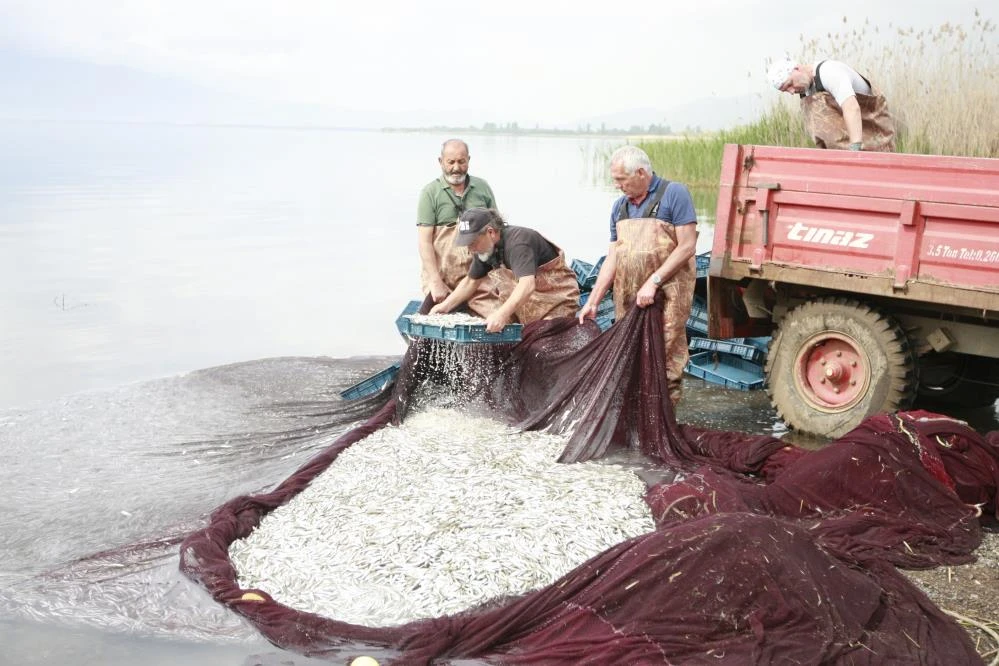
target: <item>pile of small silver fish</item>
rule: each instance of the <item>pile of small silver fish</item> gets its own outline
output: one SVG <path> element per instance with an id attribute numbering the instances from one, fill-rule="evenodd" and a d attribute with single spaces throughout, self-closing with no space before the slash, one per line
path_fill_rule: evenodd
<path id="1" fill-rule="evenodd" d="M 442 314 L 414 314 L 406 316 L 414 323 L 419 324 L 446 327 L 453 327 L 459 325 L 480 325 L 485 324 L 485 319 L 478 316 L 465 313 L 444 313 Z"/>
<path id="2" fill-rule="evenodd" d="M 260 588 L 288 607 L 364 626 L 388 626 L 460 612 L 495 598 L 522 594 L 548 585 L 593 556 L 626 539 L 651 531 L 654 527 L 649 509 L 643 499 L 646 486 L 634 473 L 621 466 L 590 462 L 565 465 L 555 462 L 567 442 L 564 436 L 519 432 L 487 418 L 469 416 L 452 409 L 430 408 L 410 415 L 400 427 L 386 427 L 349 447 L 301 493 L 263 518 L 256 531 L 228 548 L 242 588 Z"/>

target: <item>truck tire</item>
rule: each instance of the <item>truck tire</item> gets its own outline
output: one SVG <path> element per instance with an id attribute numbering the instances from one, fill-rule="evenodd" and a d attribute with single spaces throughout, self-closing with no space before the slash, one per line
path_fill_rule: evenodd
<path id="1" fill-rule="evenodd" d="M 919 385 L 917 397 L 917 405 L 928 408 L 979 408 L 992 406 L 999 397 L 999 360 L 957 353 L 929 353 L 919 359 Z"/>
<path id="2" fill-rule="evenodd" d="M 767 391 L 778 414 L 790 428 L 821 437 L 838 438 L 858 425 L 868 416 L 910 407 L 918 390 L 915 359 L 906 335 L 894 320 L 878 310 L 854 300 L 843 298 L 824 298 L 796 307 L 783 318 L 771 344 L 766 365 Z"/>

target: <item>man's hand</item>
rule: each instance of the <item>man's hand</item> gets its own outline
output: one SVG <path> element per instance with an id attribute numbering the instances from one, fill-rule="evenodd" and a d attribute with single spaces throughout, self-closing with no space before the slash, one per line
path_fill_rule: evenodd
<path id="1" fill-rule="evenodd" d="M 510 320 L 510 316 L 502 312 L 502 310 L 496 310 L 486 318 L 486 330 L 490 333 L 496 333 L 501 332 Z"/>
<path id="2" fill-rule="evenodd" d="M 656 293 L 658 286 L 652 283 L 651 280 L 647 280 L 642 286 L 637 293 L 636 300 L 637 307 L 643 308 L 647 307 L 654 302 Z"/>
<path id="3" fill-rule="evenodd" d="M 443 302 L 441 302 L 431 308 L 428 314 L 445 314 L 450 312 L 450 308 Z"/>
<path id="4" fill-rule="evenodd" d="M 430 291 L 432 298 L 435 303 L 441 303 L 451 292 L 451 290 L 442 280 L 438 279 L 430 282 Z"/>
<path id="5" fill-rule="evenodd" d="M 578 311 L 578 319 L 580 324 L 583 324 L 585 319 L 595 319 L 597 310 L 597 304 L 588 299 L 586 304 Z"/>

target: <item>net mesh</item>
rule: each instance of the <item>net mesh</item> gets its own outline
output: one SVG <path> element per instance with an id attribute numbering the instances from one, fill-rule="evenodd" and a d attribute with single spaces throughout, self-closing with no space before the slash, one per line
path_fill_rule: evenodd
<path id="1" fill-rule="evenodd" d="M 363 627 L 299 611 L 274 601 L 264 590 L 241 590 L 227 550 L 232 541 L 249 536 L 262 517 L 300 492 L 348 447 L 386 425 L 402 423 L 420 386 L 429 381 L 455 383 L 454 373 L 441 373 L 430 341 L 415 341 L 408 349 L 393 391 L 376 415 L 335 442 L 268 493 L 235 498 L 216 510 L 205 528 L 187 537 L 181 547 L 181 569 L 219 601 L 245 617 L 277 646 L 336 660 L 382 648 L 382 664 L 428 664 L 467 660 L 500 664 L 625 664 L 914 663 L 933 664 L 982 663 L 968 635 L 897 570 L 966 563 L 981 540 L 981 521 L 996 518 L 996 489 L 999 482 L 999 432 L 983 436 L 956 420 L 922 411 L 877 415 L 825 448 L 808 452 L 771 437 L 701 429 L 676 422 L 666 388 L 661 330 L 662 303 L 634 310 L 607 331 L 566 318 L 526 326 L 520 344 L 479 348 L 478 371 L 461 377 L 461 395 L 519 428 L 565 433 L 570 439 L 559 460 L 567 464 L 602 457 L 618 449 L 639 450 L 663 469 L 665 481 L 649 486 L 646 495 L 657 529 L 605 550 L 549 586 L 512 599 L 499 599 L 458 614 L 389 627 Z"/>

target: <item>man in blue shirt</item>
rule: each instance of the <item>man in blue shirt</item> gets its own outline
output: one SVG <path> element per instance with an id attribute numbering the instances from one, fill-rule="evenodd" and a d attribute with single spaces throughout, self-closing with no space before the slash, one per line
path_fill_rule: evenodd
<path id="1" fill-rule="evenodd" d="M 610 172 L 616 186 L 624 194 L 612 206 L 610 221 L 610 246 L 588 300 L 579 313 L 579 320 L 594 318 L 600 301 L 612 285 L 616 317 L 620 320 L 631 306 L 646 307 L 653 303 L 658 290 L 665 291 L 663 326 L 666 358 L 666 371 L 671 399 L 675 405 L 680 400 L 682 377 L 689 356 L 686 335 L 686 323 L 690 314 L 696 277 L 695 256 L 697 235 L 695 210 L 689 190 L 682 184 L 668 181 L 655 174 L 647 153 L 634 146 L 624 146 L 611 155 Z"/>

